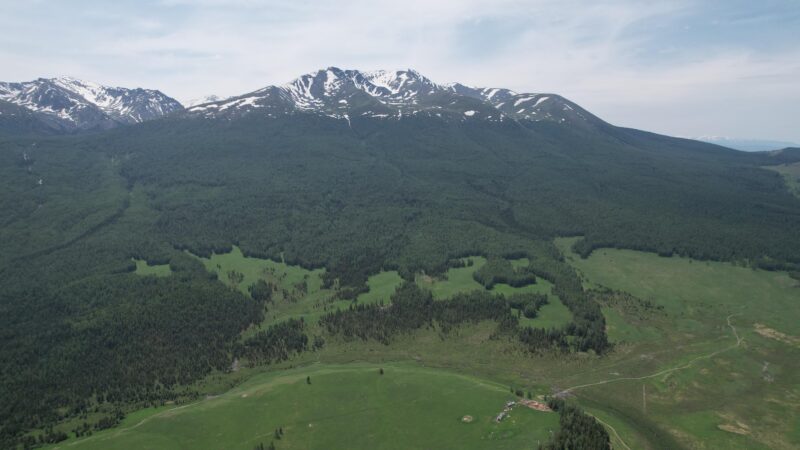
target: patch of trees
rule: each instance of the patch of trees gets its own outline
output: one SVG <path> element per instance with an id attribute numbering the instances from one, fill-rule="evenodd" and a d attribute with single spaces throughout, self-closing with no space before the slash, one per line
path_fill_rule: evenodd
<path id="1" fill-rule="evenodd" d="M 0 303 L 7 314 L 0 314 L 1 337 L 0 356 L 2 360 L 0 391 L 0 447 L 13 449 L 26 430 L 44 427 L 66 418 L 83 416 L 96 408 L 117 409 L 116 405 L 154 405 L 177 398 L 177 386 L 189 384 L 215 370 L 228 370 L 232 358 L 230 345 L 249 324 L 261 320 L 262 304 L 205 277 L 191 278 L 191 283 L 180 280 L 186 274 L 161 278 L 124 274 L 83 279 L 55 291 L 39 289 L 19 291 L 10 297 L 0 296 Z M 98 429 L 114 426 L 121 418 L 121 413 L 115 413 L 100 420 L 93 428 Z"/>
<path id="2" fill-rule="evenodd" d="M 562 257 L 554 246 L 548 251 L 555 252 L 551 258 L 533 258 L 528 268 L 536 275 L 554 284 L 553 292 L 571 312 L 573 316 L 573 321 L 563 328 L 561 332 L 572 337 L 569 341 L 569 348 L 575 351 L 585 352 L 591 350 L 598 354 L 602 354 L 610 350 L 611 346 L 605 332 L 605 320 L 599 304 L 592 299 L 584 290 L 580 279 L 575 271 Z M 539 338 L 540 332 L 533 330 L 529 335 Z M 562 347 L 564 341 L 558 340 L 558 346 Z M 538 344 L 538 338 L 531 342 Z"/>
<path id="3" fill-rule="evenodd" d="M 577 406 L 567 403 L 563 399 L 553 397 L 548 400 L 548 406 L 559 414 L 559 428 L 552 436 L 550 441 L 539 446 L 540 450 L 571 450 L 575 449 L 590 450 L 611 450 L 610 437 L 604 427 L 593 417 L 585 413 Z"/>
<path id="4" fill-rule="evenodd" d="M 252 365 L 279 362 L 289 359 L 293 355 L 307 349 L 308 343 L 308 337 L 304 331 L 305 325 L 302 319 L 291 319 L 271 326 L 265 330 L 260 331 L 253 336 L 247 339 L 234 351 L 238 357 L 247 357 Z M 315 345 L 322 346 L 315 341 Z"/>
<path id="5" fill-rule="evenodd" d="M 469 322 L 473 323 L 485 320 L 495 320 L 505 329 L 510 329 L 516 326 L 516 320 L 504 298 L 481 292 L 475 292 L 455 295 L 451 300 L 434 301 L 431 292 L 421 288 L 412 282 L 405 282 L 392 294 L 390 305 L 376 304 L 363 304 L 351 305 L 349 309 L 331 312 L 320 318 L 320 324 L 328 333 L 341 335 L 346 338 L 372 339 L 388 345 L 395 335 L 409 332 L 425 327 L 438 326 L 444 334 L 463 323 Z"/>
<path id="6" fill-rule="evenodd" d="M 602 354 L 608 347 L 601 327 L 600 332 L 584 318 L 582 327 L 572 323 L 561 329 L 545 329 L 520 326 L 516 315 L 512 313 L 512 301 L 516 305 L 543 304 L 542 296 L 535 294 L 524 294 L 512 297 L 511 302 L 502 296 L 483 291 L 458 294 L 447 300 L 434 301 L 431 293 L 412 282 L 405 282 L 394 294 L 389 305 L 378 304 L 352 305 L 347 309 L 331 312 L 320 318 L 320 324 L 328 333 L 340 335 L 347 339 L 375 340 L 388 345 L 394 336 L 423 328 L 436 326 L 445 334 L 462 324 L 489 320 L 498 323 L 494 336 L 514 336 L 531 352 L 562 351 L 586 351 L 590 349 Z"/>
<path id="7" fill-rule="evenodd" d="M 664 315 L 664 306 L 656 304 L 649 300 L 639 298 L 627 292 L 618 290 L 614 290 L 607 288 L 600 288 L 587 291 L 587 295 L 598 304 L 605 306 L 614 308 L 625 314 L 628 320 L 641 321 L 652 317 L 656 315 Z"/>
<path id="8" fill-rule="evenodd" d="M 268 283 L 262 279 L 260 279 L 248 287 L 248 291 L 253 299 L 260 302 L 264 303 L 268 303 L 272 301 L 273 295 L 275 288 L 272 284 Z"/>
<path id="9" fill-rule="evenodd" d="M 549 303 L 548 297 L 546 294 L 534 293 L 521 293 L 517 294 L 513 294 L 507 297 L 510 306 L 519 311 L 519 315 L 532 319 L 537 317 L 539 309 L 543 306 Z"/>
<path id="10" fill-rule="evenodd" d="M 522 287 L 536 283 L 536 276 L 525 267 L 521 268 L 514 268 L 509 260 L 503 258 L 493 257 L 488 259 L 486 264 L 479 269 L 473 274 L 473 278 L 487 289 L 491 289 L 496 284 L 502 283 L 507 284 L 513 287 Z"/>
<path id="11" fill-rule="evenodd" d="M 531 352 L 536 353 L 540 353 L 548 351 L 556 350 L 565 352 L 570 350 L 570 345 L 567 338 L 568 334 L 565 329 L 545 329 L 526 326 L 519 329 L 519 339 L 526 347 Z"/>
<path id="12" fill-rule="evenodd" d="M 113 414 L 106 416 L 102 417 L 94 426 L 94 430 L 102 430 L 111 428 L 115 426 L 121 422 L 124 418 L 124 414 L 121 410 L 116 410 Z"/>
<path id="13" fill-rule="evenodd" d="M 265 447 L 263 443 L 259 443 L 259 444 L 253 447 L 253 450 L 276 450 L 276 447 L 273 440 L 269 445 Z M 276 439 L 280 439 L 279 437 Z"/>

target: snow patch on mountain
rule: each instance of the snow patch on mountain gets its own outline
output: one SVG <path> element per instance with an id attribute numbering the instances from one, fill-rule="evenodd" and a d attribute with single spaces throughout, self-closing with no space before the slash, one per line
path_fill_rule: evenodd
<path id="1" fill-rule="evenodd" d="M 269 118 L 301 113 L 311 113 L 351 122 L 354 117 L 402 120 L 409 117 L 428 117 L 455 120 L 471 119 L 493 122 L 511 120 L 531 122 L 546 121 L 557 123 L 596 123 L 601 121 L 569 101 L 553 94 L 519 94 L 509 89 L 497 88 L 476 88 L 457 83 L 443 85 L 434 82 L 413 69 L 389 71 L 385 70 L 368 71 L 346 70 L 335 67 L 327 67 L 301 76 L 284 85 L 267 87 L 244 95 L 187 107 L 187 114 L 210 118 L 236 116 L 253 113 L 258 110 Z"/>
<path id="2" fill-rule="evenodd" d="M 224 99 L 220 96 L 214 95 L 208 95 L 206 96 L 197 98 L 193 98 L 183 102 L 183 107 L 187 108 L 208 103 L 216 102 Z"/>
<path id="3" fill-rule="evenodd" d="M 16 83 L 0 82 L 0 99 L 23 107 L 31 111 L 40 119 L 50 124 L 53 128 L 68 129 L 109 128 L 121 124 L 133 124 L 157 118 L 182 109 L 180 103 L 158 91 L 138 88 L 134 89 L 104 86 L 99 84 L 70 77 L 61 77 L 48 79 L 41 78 L 33 81 Z"/>

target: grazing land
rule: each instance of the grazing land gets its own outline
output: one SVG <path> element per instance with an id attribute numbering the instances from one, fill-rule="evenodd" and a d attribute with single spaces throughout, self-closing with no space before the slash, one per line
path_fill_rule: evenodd
<path id="1" fill-rule="evenodd" d="M 796 375 L 800 370 L 800 351 L 786 338 L 800 336 L 800 283 L 783 272 L 770 272 L 741 267 L 729 263 L 705 262 L 677 257 L 666 258 L 647 253 L 624 250 L 600 249 L 584 260 L 572 254 L 567 258 L 583 275 L 587 287 L 602 286 L 628 292 L 644 303 L 633 306 L 618 302 L 605 307 L 610 338 L 618 344 L 612 363 L 601 363 L 586 372 L 569 375 L 559 382 L 559 386 L 584 386 L 570 391 L 586 405 L 627 420 L 639 433 L 655 435 L 661 430 L 686 447 L 729 448 L 797 448 L 800 444 L 800 395 Z M 568 255 L 572 240 L 563 239 L 557 243 Z"/>
<path id="2" fill-rule="evenodd" d="M 131 416 L 117 428 L 54 447 L 68 449 L 192 448 L 197 449 L 250 449 L 262 443 L 282 449 L 333 448 L 370 449 L 438 448 L 467 449 L 475 448 L 516 449 L 529 447 L 537 442 L 544 442 L 558 426 L 558 415 L 520 406 L 512 409 L 508 417 L 499 423 L 494 420 L 507 401 L 515 398 L 505 386 L 481 379 L 409 364 L 350 364 L 346 365 L 316 365 L 274 373 L 257 375 L 222 395 L 207 398 L 187 405 L 155 408 Z M 284 432 L 276 439 L 276 429 Z"/>
<path id="3" fill-rule="evenodd" d="M 163 423 L 182 423 L 178 429 L 210 429 L 223 436 L 244 436 L 241 449 L 259 443 L 246 436 L 260 436 L 252 421 L 230 420 L 211 428 L 215 411 L 253 416 L 245 406 L 247 390 L 259 390 L 277 416 L 264 417 L 268 435 L 283 422 L 293 431 L 280 441 L 279 448 L 334 445 L 332 432 L 353 433 L 354 448 L 378 448 L 377 442 L 387 442 L 383 433 L 396 433 L 408 440 L 392 440 L 399 447 L 422 445 L 416 432 L 405 435 L 392 424 L 408 416 L 425 424 L 407 423 L 420 431 L 435 424 L 443 440 L 437 447 L 484 448 L 516 448 L 543 438 L 541 432 L 555 426 L 544 419 L 520 419 L 515 409 L 512 420 L 498 425 L 487 419 L 509 395 L 507 386 L 518 386 L 537 395 L 560 392 L 577 401 L 607 427 L 615 448 L 659 448 L 659 443 L 671 443 L 674 447 L 793 448 L 800 444 L 796 429 L 800 424 L 800 392 L 792 375 L 800 369 L 799 283 L 784 272 L 770 272 L 733 265 L 626 250 L 598 249 L 584 260 L 570 250 L 576 239 L 557 239 L 556 244 L 601 305 L 614 351 L 605 358 L 532 356 L 501 349 L 508 345 L 491 340 L 491 324 L 468 326 L 445 337 L 432 330 L 422 330 L 398 338 L 389 345 L 329 339 L 324 350 L 295 357 L 294 363 L 316 365 L 265 374 L 248 368 L 234 377 L 245 382 L 221 395 L 174 412 L 153 410 L 155 415 L 139 427 L 126 431 L 141 414 L 134 415 L 119 428 L 76 443 L 85 448 L 127 448 L 133 445 L 154 445 L 168 434 Z M 260 258 L 247 258 L 237 249 L 203 259 L 204 265 L 237 290 L 262 278 L 276 284 L 276 299 L 268 305 L 264 322 L 242 335 L 289 318 L 305 318 L 312 334 L 322 333 L 314 323 L 324 312 L 348 307 L 354 302 L 336 299 L 333 290 L 322 288 L 321 270 L 312 271 Z M 304 395 L 331 383 L 348 387 L 346 379 L 369 388 L 378 363 L 385 368 L 387 377 L 404 375 L 406 381 L 386 385 L 386 394 L 354 395 L 370 413 L 358 413 L 356 405 L 339 405 L 331 418 L 308 406 Z M 472 263 L 448 269 L 442 276 L 416 275 L 417 285 L 431 290 L 435 299 L 446 300 L 458 294 L 486 290 L 472 275 L 487 263 L 483 257 L 469 257 Z M 571 314 L 552 291 L 554 285 L 540 278 L 537 283 L 517 288 L 497 283 L 490 292 L 506 295 L 523 292 L 548 294 L 548 302 L 534 319 L 521 318 L 521 324 L 542 328 L 559 327 L 571 321 Z M 356 304 L 385 303 L 403 281 L 396 271 L 384 271 L 368 278 L 369 291 L 358 296 Z M 461 400 L 421 392 L 421 384 L 440 392 L 444 383 L 474 393 L 477 388 L 469 383 L 487 387 L 487 391 L 464 400 L 464 414 L 447 408 L 461 408 Z M 441 407 L 388 400 L 408 395 L 403 389 L 413 390 Z M 316 392 L 317 405 L 340 404 L 335 392 Z M 232 284 L 224 275 L 234 270 L 244 274 L 243 280 Z M 381 407 L 366 398 L 386 400 L 393 408 Z M 180 431 L 177 442 L 198 443 Z M 209 437 L 221 449 L 234 443 Z M 477 378 L 455 376 L 452 371 L 476 374 Z M 530 261 L 511 260 L 514 267 L 524 267 Z M 467 425 L 457 419 L 467 415 L 475 419 Z M 297 411 L 289 418 L 280 415 L 283 409 Z M 303 281 L 310 287 L 305 291 L 295 289 Z M 448 417 L 449 422 L 432 417 L 433 413 Z M 292 397 L 298 402 L 281 408 Z M 312 376 L 312 385 L 306 386 L 306 376 Z M 462 435 L 463 427 L 475 427 Z"/>

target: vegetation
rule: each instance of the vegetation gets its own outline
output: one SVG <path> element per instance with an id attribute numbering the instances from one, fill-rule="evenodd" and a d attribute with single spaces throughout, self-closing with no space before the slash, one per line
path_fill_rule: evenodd
<path id="1" fill-rule="evenodd" d="M 518 311 L 520 316 L 531 319 L 536 318 L 541 307 L 549 303 L 547 295 L 539 294 L 526 294 L 515 294 L 509 297 L 508 300 L 510 306 Z"/>
<path id="2" fill-rule="evenodd" d="M 171 274 L 170 268 L 168 264 L 159 264 L 149 265 L 146 261 L 134 259 L 136 266 L 135 272 L 140 275 L 147 276 L 147 275 L 160 276 L 167 276 Z"/>
<path id="3" fill-rule="evenodd" d="M 476 281 L 481 284 L 487 289 L 491 289 L 497 284 L 501 283 L 510 285 L 512 287 L 521 287 L 536 283 L 536 278 L 534 274 L 529 272 L 526 267 L 518 268 L 514 268 L 509 260 L 502 258 L 491 258 L 479 269 L 475 272 L 473 276 Z"/>
<path id="4" fill-rule="evenodd" d="M 356 305 L 347 310 L 339 310 L 329 313 L 321 318 L 320 323 L 329 333 L 364 339 L 373 339 L 388 345 L 394 335 L 419 329 L 423 327 L 436 325 L 445 333 L 464 322 L 470 321 L 493 320 L 500 324 L 499 332 L 508 332 L 516 326 L 516 322 L 505 299 L 477 292 L 458 295 L 448 301 L 434 301 L 430 292 L 422 289 L 413 283 L 406 282 L 391 296 L 391 304 L 387 306 L 379 304 Z"/>
<path id="5" fill-rule="evenodd" d="M 7 313 L 3 315 L 3 341 L 16 343 L 14 348 L 4 348 L 0 414 L 4 419 L 2 430 L 6 439 L 25 430 L 55 423 L 64 417 L 85 417 L 97 411 L 98 404 L 105 405 L 106 415 L 95 416 L 97 421 L 88 425 L 96 431 L 115 424 L 106 417 L 116 416 L 115 405 L 127 404 L 152 405 L 176 399 L 175 389 L 215 370 L 229 369 L 228 345 L 252 322 L 260 320 L 262 305 L 207 278 L 193 276 L 192 284 L 181 282 L 178 277 L 141 277 L 130 274 L 120 274 L 111 279 L 86 279 L 58 290 L 57 302 L 44 303 L 35 291 L 17 298 L 16 308 L 8 311 L 14 318 L 29 317 L 23 322 L 10 322 Z M 43 328 L 34 328 L 38 315 L 69 318 L 43 323 Z M 41 355 L 35 359 L 27 358 L 32 352 Z"/>
<path id="6" fill-rule="evenodd" d="M 550 441 L 539 447 L 544 450 L 562 450 L 575 449 L 598 450 L 611 450 L 610 436 L 600 423 L 577 407 L 559 398 L 551 398 L 548 402 L 548 406 L 559 413 L 559 429 L 552 437 Z"/>
<path id="7" fill-rule="evenodd" d="M 183 447 L 202 449 L 235 448 L 250 449 L 263 443 L 266 449 L 271 441 L 278 449 L 341 448 L 343 442 L 352 449 L 409 448 L 478 449 L 515 449 L 528 447 L 544 441 L 558 428 L 558 414 L 516 407 L 508 420 L 498 423 L 493 420 L 509 398 L 506 387 L 485 380 L 409 364 L 383 364 L 384 375 L 380 377 L 378 366 L 369 364 L 348 364 L 304 367 L 275 374 L 256 375 L 224 395 L 199 401 L 180 408 L 154 408 L 135 418 L 127 419 L 115 430 L 97 433 L 70 443 L 75 450 Z M 473 418 L 469 423 L 462 420 L 465 416 Z"/>
<path id="8" fill-rule="evenodd" d="M 307 357 L 311 350 L 373 341 L 395 343 L 433 330 L 443 341 L 461 327 L 490 326 L 505 338 L 480 344 L 524 358 L 536 355 L 578 353 L 587 358 L 611 354 L 607 325 L 628 340 L 636 340 L 626 309 L 585 289 L 580 275 L 551 240 L 556 236 L 584 236 L 568 243 L 586 262 L 609 246 L 780 270 L 800 270 L 800 200 L 789 193 L 781 175 L 760 166 L 796 163 L 798 153 L 749 154 L 617 128 L 579 129 L 552 124 L 451 124 L 416 118 L 384 123 L 354 119 L 350 129 L 345 122 L 300 114 L 284 119 L 243 118 L 235 121 L 168 119 L 96 134 L 75 136 L 0 137 L 0 362 L 0 447 L 26 446 L 114 425 L 120 415 L 141 407 L 196 398 L 201 380 L 231 371 L 238 357 L 251 366 Z M 701 335 L 708 323 L 691 315 L 683 317 L 664 300 L 664 312 L 679 333 Z M 496 295 L 512 288 L 548 295 L 548 305 L 533 303 L 515 314 L 507 298 Z M 536 325 L 553 305 L 562 305 L 572 317 L 550 322 L 546 329 Z M 772 329 L 796 336 L 787 316 L 765 322 Z M 655 295 L 601 280 L 597 282 L 648 301 Z M 786 310 L 792 303 L 770 299 L 765 311 Z M 397 273 L 382 281 L 372 278 L 383 273 Z M 691 277 L 672 283 L 689 286 Z M 432 287 L 430 295 L 413 286 Z"/>
<path id="9" fill-rule="evenodd" d="M 246 357 L 252 364 L 281 362 L 288 359 L 295 353 L 305 351 L 308 345 L 308 337 L 304 332 L 304 324 L 302 320 L 291 319 L 285 322 L 271 326 L 266 331 L 261 331 L 244 341 L 243 345 L 235 353 L 239 356 Z"/>
<path id="10" fill-rule="evenodd" d="M 799 283 L 786 273 L 756 270 L 727 263 L 707 262 L 626 250 L 602 249 L 583 259 L 566 251 L 567 258 L 583 276 L 609 319 L 609 337 L 622 350 L 599 370 L 584 376 L 567 375 L 555 383 L 561 387 L 589 384 L 615 378 L 656 376 L 639 380 L 613 382 L 574 391 L 583 406 L 593 406 L 592 413 L 608 421 L 620 418 L 614 425 L 620 431 L 629 426 L 628 445 L 634 448 L 630 439 L 638 434 L 651 442 L 669 443 L 670 448 L 705 446 L 735 449 L 772 448 L 794 448 L 800 445 L 800 437 L 793 432 L 800 417 L 790 403 L 780 399 L 793 389 L 800 366 L 800 349 L 784 336 L 800 336 L 800 318 L 796 307 Z M 559 240 L 558 245 L 568 250 L 574 240 Z"/>
<path id="11" fill-rule="evenodd" d="M 783 175 L 787 187 L 795 196 L 800 197 L 800 162 L 796 162 L 778 165 L 764 167 L 778 172 Z"/>

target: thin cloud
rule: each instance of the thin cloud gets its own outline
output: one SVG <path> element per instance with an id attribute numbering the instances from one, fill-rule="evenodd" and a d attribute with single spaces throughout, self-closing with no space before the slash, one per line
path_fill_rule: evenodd
<path id="1" fill-rule="evenodd" d="M 793 26 L 800 34 L 800 20 L 790 2 L 774 2 L 772 11 L 740 2 L 665 1 L 661 2 L 549 0 L 541 1 L 496 0 L 492 2 L 465 0 L 383 2 L 360 0 L 325 2 L 234 0 L 159 0 L 143 4 L 123 1 L 110 8 L 105 2 L 81 10 L 59 2 L 40 4 L 20 2 L 10 6 L 0 21 L 0 56 L 3 62 L 2 79 L 13 80 L 68 74 L 109 84 L 154 87 L 183 100 L 208 94 L 233 95 L 289 81 L 300 74 L 331 65 L 363 69 L 414 68 L 438 82 L 459 81 L 470 85 L 508 87 L 520 91 L 561 93 L 614 123 L 678 135 L 743 135 L 800 141 L 800 130 L 785 117 L 800 117 L 800 71 L 800 42 L 788 42 L 781 30 Z M 780 27 L 769 27 L 779 19 Z"/>

